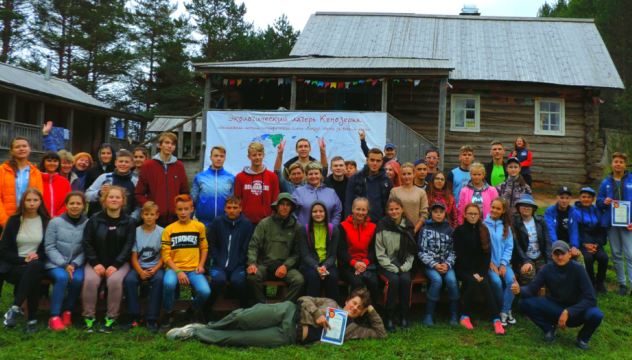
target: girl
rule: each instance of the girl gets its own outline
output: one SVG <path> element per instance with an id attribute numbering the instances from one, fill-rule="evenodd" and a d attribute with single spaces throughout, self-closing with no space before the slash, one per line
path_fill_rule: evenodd
<path id="1" fill-rule="evenodd" d="M 108 289 L 108 308 L 105 325 L 99 331 L 111 334 L 113 325 L 119 314 L 123 291 L 123 281 L 130 268 L 129 260 L 135 240 L 136 228 L 133 220 L 122 211 L 126 204 L 125 190 L 118 186 L 111 186 L 101 195 L 101 202 L 103 210 L 93 215 L 86 225 L 83 236 L 83 244 L 86 260 L 84 285 L 82 291 L 83 315 L 85 319 L 87 332 L 94 332 L 94 327 L 98 289 L 105 276 Z"/>
<path id="2" fill-rule="evenodd" d="M 496 334 L 503 335 L 504 330 L 499 317 L 499 313 L 487 274 L 491 261 L 491 254 L 490 233 L 486 226 L 482 224 L 480 207 L 473 203 L 469 203 L 464 207 L 465 222 L 457 227 L 453 233 L 454 251 L 456 256 L 455 273 L 458 279 L 462 281 L 464 290 L 462 315 L 460 324 L 468 329 L 473 329 L 470 319 L 470 315 L 477 289 L 481 290 L 488 311 L 492 317 Z"/>
<path id="3" fill-rule="evenodd" d="M 71 325 L 71 311 L 80 294 L 84 278 L 84 270 L 85 258 L 82 240 L 84 229 L 88 221 L 84 211 L 85 207 L 85 195 L 79 191 L 73 191 L 66 195 L 65 202 L 66 212 L 52 220 L 46 230 L 45 243 L 45 249 L 47 258 L 45 266 L 47 276 L 54 282 L 51 299 L 51 317 L 48 323 L 50 329 L 54 331 L 62 330 Z M 68 285 L 70 285 L 64 312 L 60 318 L 62 303 L 64 299 Z"/>
<path id="4" fill-rule="evenodd" d="M 522 137 L 518 137 L 515 142 L 514 146 L 514 150 L 509 152 L 509 158 L 514 157 L 518 158 L 521 168 L 520 173 L 529 187 L 530 189 L 532 186 L 532 179 L 530 166 L 532 165 L 532 154 L 529 149 L 529 145 L 527 141 Z"/>
<path id="5" fill-rule="evenodd" d="M 115 161 L 114 161 L 116 152 L 111 144 L 105 143 L 98 149 L 98 155 L 97 164 L 93 167 L 88 170 L 86 176 L 84 188 L 88 190 L 95 180 L 101 175 L 105 173 L 110 173 L 115 171 Z"/>
<path id="6" fill-rule="evenodd" d="M 72 191 L 79 191 L 83 192 L 84 189 L 77 175 L 73 170 L 74 164 L 74 159 L 73 155 L 69 152 L 65 150 L 61 150 L 56 153 L 59 155 L 61 161 L 61 165 L 59 169 L 59 175 L 69 181 Z"/>
<path id="7" fill-rule="evenodd" d="M 337 302 L 339 301 L 338 274 L 336 266 L 336 256 L 339 238 L 339 232 L 337 228 L 329 222 L 328 214 L 326 206 L 322 200 L 317 200 L 312 203 L 310 216 L 307 224 L 301 228 L 300 245 L 302 264 L 300 271 L 303 275 L 305 279 L 306 289 L 306 295 L 313 297 L 320 297 L 321 281 L 325 288 L 325 297 L 329 298 Z"/>
<path id="8" fill-rule="evenodd" d="M 339 262 L 340 278 L 348 284 L 349 284 L 352 290 L 366 287 L 369 291 L 372 303 L 377 304 L 378 294 L 378 283 L 376 271 L 376 267 L 377 261 L 375 253 L 374 234 L 376 225 L 370 222 L 368 217 L 369 209 L 369 201 L 365 198 L 360 197 L 355 199 L 352 204 L 352 214 L 338 226 L 340 240 L 337 253 Z"/>
<path id="9" fill-rule="evenodd" d="M 20 306 L 27 300 L 28 318 L 27 333 L 33 333 L 37 332 L 36 326 L 37 322 L 36 317 L 40 294 L 41 272 L 44 266 L 45 257 L 44 244 L 44 234 L 50 217 L 45 207 L 41 192 L 35 188 L 28 188 L 23 193 L 17 211 L 10 217 L 2 234 L 0 242 L 0 281 L 6 281 L 14 285 L 18 289 L 14 293 L 13 305 L 5 315 L 4 325 L 15 328 Z"/>
<path id="10" fill-rule="evenodd" d="M 392 180 L 394 189 L 396 187 L 402 186 L 401 185 L 400 166 L 398 162 L 395 160 L 389 160 L 384 166 L 384 168 L 388 177 Z"/>
<path id="11" fill-rule="evenodd" d="M 491 254 L 491 258 L 490 267 L 488 273 L 497 304 L 501 307 L 501 325 L 506 327 L 507 323 L 515 324 L 516 322 L 511 313 L 511 306 L 514 296 L 510 289 L 514 282 L 514 274 L 510 265 L 514 242 L 510 222 L 509 210 L 507 203 L 504 199 L 498 197 L 492 200 L 490 213 L 483 222 L 490 232 Z"/>
<path id="12" fill-rule="evenodd" d="M 375 231 L 375 240 L 376 254 L 380 267 L 380 276 L 386 284 L 385 305 L 387 315 L 386 330 L 390 332 L 396 332 L 392 319 L 399 294 L 399 302 L 401 325 L 404 330 L 408 329 L 409 325 L 407 314 L 410 307 L 411 294 L 412 290 L 410 273 L 418 247 L 414 239 L 414 224 L 406 217 L 402 201 L 398 198 L 390 198 L 387 202 L 387 215 L 378 224 Z"/>
<path id="13" fill-rule="evenodd" d="M 508 201 L 510 216 L 515 212 L 515 207 L 521 197 L 525 194 L 531 195 L 532 193 L 530 186 L 528 185 L 520 174 L 521 170 L 520 162 L 518 158 L 512 157 L 507 161 L 507 167 L 508 177 L 505 181 L 497 185 L 498 196 Z"/>
<path id="14" fill-rule="evenodd" d="M 43 171 L 42 175 L 42 179 L 44 187 L 43 196 L 45 205 L 48 212 L 53 218 L 60 215 L 66 211 L 64 203 L 67 194 L 71 192 L 71 186 L 68 180 L 60 175 L 59 174 L 61 167 L 61 160 L 59 155 L 52 151 L 47 151 L 42 157 L 40 163 L 40 167 Z"/>
<path id="15" fill-rule="evenodd" d="M 138 178 L 143 164 L 149 159 L 149 154 L 147 150 L 144 146 L 140 146 L 136 148 L 135 148 L 133 152 L 133 160 L 134 166 L 132 174 L 133 177 Z"/>
<path id="16" fill-rule="evenodd" d="M 442 202 L 446 207 L 447 221 L 452 228 L 455 228 L 458 224 L 458 220 L 457 205 L 451 191 L 451 186 L 446 186 L 446 174 L 442 171 L 438 171 L 433 174 L 427 187 L 428 203 L 432 204 L 436 202 Z"/>
<path id="17" fill-rule="evenodd" d="M 86 182 L 85 183 L 87 172 L 93 165 L 93 161 L 91 155 L 82 151 L 74 156 L 74 166 L 73 171 L 77 176 L 80 182 L 83 189 L 85 190 L 87 187 L 85 186 Z"/>
<path id="18" fill-rule="evenodd" d="M 322 172 L 323 168 L 321 164 L 313 161 L 306 165 L 305 170 L 307 174 L 307 183 L 303 186 L 296 188 L 292 194 L 292 197 L 297 207 L 295 214 L 299 223 L 304 224 L 308 223 L 311 212 L 311 206 L 314 201 L 319 200 L 323 201 L 326 206 L 328 214 L 331 214 L 331 222 L 335 227 L 340 223 L 342 214 L 342 205 L 334 189 L 326 187 L 323 182 Z"/>
<path id="19" fill-rule="evenodd" d="M 458 325 L 459 321 L 458 314 L 459 297 L 460 297 L 458 285 L 453 268 L 455 259 L 452 236 L 454 229 L 446 222 L 446 207 L 444 203 L 440 202 L 434 202 L 431 208 L 432 221 L 428 221 L 422 232 L 419 235 L 418 241 L 419 251 L 418 257 L 424 265 L 424 271 L 431 281 L 427 294 L 428 301 L 426 306 L 427 311 L 422 324 L 432 328 L 434 325 L 432 317 L 434 310 L 439 299 L 439 293 L 443 284 L 447 286 L 450 302 L 450 310 L 451 316 L 450 325 Z"/>
<path id="20" fill-rule="evenodd" d="M 478 162 L 471 165 L 470 172 L 471 180 L 461 190 L 458 208 L 459 224 L 464 224 L 464 211 L 466 204 L 473 203 L 479 206 L 482 219 L 486 218 L 490 211 L 492 200 L 499 196 L 496 188 L 488 185 L 484 180 L 486 172 L 484 167 L 485 166 Z"/>
<path id="21" fill-rule="evenodd" d="M 0 166 L 0 227 L 5 227 L 10 216 L 15 212 L 23 194 L 26 189 L 32 187 L 38 189 L 42 194 L 43 190 L 42 178 L 41 173 L 34 164 L 27 161 L 31 151 L 29 143 L 26 138 L 18 136 L 11 141 L 10 148 L 11 159 Z"/>
<path id="22" fill-rule="evenodd" d="M 425 191 L 419 188 L 414 186 L 414 166 L 410 163 L 405 163 L 401 168 L 401 172 L 402 186 L 391 189 L 390 197 L 396 197 L 402 200 L 405 210 L 413 224 L 415 224 L 415 232 L 416 234 L 428 218 L 428 200 Z"/>

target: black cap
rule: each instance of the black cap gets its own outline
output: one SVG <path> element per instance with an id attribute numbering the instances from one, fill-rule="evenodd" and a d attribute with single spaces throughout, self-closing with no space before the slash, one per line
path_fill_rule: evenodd
<path id="1" fill-rule="evenodd" d="M 557 240 L 559 241 L 554 242 L 552 246 L 551 251 L 552 253 L 558 250 L 561 251 L 565 252 L 563 253 L 568 253 L 570 250 L 568 243 L 562 240 Z"/>
<path id="2" fill-rule="evenodd" d="M 557 191 L 557 195 L 568 194 L 569 196 L 573 196 L 572 195 L 571 189 L 565 186 L 561 186 Z"/>
<path id="3" fill-rule="evenodd" d="M 510 157 L 507 161 L 507 166 L 510 162 L 514 162 L 520 165 L 521 164 L 519 159 L 516 157 Z"/>
<path id="4" fill-rule="evenodd" d="M 446 205 L 444 203 L 440 202 L 435 202 L 431 205 L 430 210 L 432 210 L 436 207 L 440 207 L 444 210 L 446 210 Z"/>

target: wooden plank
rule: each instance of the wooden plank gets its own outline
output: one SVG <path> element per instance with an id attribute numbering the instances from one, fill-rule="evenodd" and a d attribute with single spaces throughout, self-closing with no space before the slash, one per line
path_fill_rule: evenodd
<path id="1" fill-rule="evenodd" d="M 447 79 L 448 78 L 442 78 L 439 84 L 439 103 L 438 126 L 438 141 L 439 153 L 442 154 L 444 153 L 445 141 L 446 115 Z M 443 170 L 443 157 L 441 157 L 438 166 L 439 169 Z"/>
<path id="2" fill-rule="evenodd" d="M 69 131 L 69 147 L 68 151 L 72 153 L 74 152 L 73 145 L 73 140 L 74 130 L 73 132 L 74 126 L 74 109 L 70 108 L 68 112 L 67 119 L 67 123 L 66 125 Z"/>
<path id="3" fill-rule="evenodd" d="M 111 121 L 111 117 L 107 116 L 106 118 L 105 116 L 104 127 L 104 142 L 108 143 L 109 141 L 110 143 L 110 133 Z"/>
<path id="4" fill-rule="evenodd" d="M 195 159 L 196 158 L 197 148 L 197 133 L 196 129 L 197 125 L 197 117 L 192 121 L 191 122 L 191 149 L 190 153 L 191 155 L 191 159 Z M 227 102 L 224 102 L 225 106 L 227 105 Z"/>
<path id="5" fill-rule="evenodd" d="M 381 104 L 381 111 L 384 112 L 388 112 L 388 78 L 387 80 L 386 78 L 382 80 L 382 85 Z"/>
<path id="6" fill-rule="evenodd" d="M 177 152 L 177 156 L 179 159 L 183 158 L 184 142 L 184 125 L 181 125 L 178 129 L 178 135 Z"/>
<path id="7" fill-rule="evenodd" d="M 290 111 L 295 111 L 296 109 L 297 86 L 297 79 L 294 75 L 291 80 L 291 94 L 290 107 Z"/>

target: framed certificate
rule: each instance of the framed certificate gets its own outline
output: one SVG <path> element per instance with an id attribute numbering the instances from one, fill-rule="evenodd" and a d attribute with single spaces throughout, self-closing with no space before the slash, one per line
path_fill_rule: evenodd
<path id="1" fill-rule="evenodd" d="M 631 205 L 631 201 L 619 201 L 613 200 L 611 206 L 611 220 L 612 226 L 627 227 L 630 223 Z"/>
<path id="2" fill-rule="evenodd" d="M 331 343 L 337 345 L 342 345 L 343 343 L 348 317 L 347 311 L 332 308 L 328 308 L 327 313 L 325 315 L 330 327 L 327 331 L 323 331 L 321 338 L 321 342 Z"/>

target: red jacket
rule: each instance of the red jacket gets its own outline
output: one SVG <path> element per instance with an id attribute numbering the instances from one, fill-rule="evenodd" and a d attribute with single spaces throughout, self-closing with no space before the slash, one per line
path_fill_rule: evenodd
<path id="1" fill-rule="evenodd" d="M 364 226 L 360 225 L 355 230 L 352 216 L 350 216 L 339 225 L 342 229 L 341 235 L 347 235 L 339 239 L 339 246 L 338 257 L 341 262 L 354 266 L 357 261 L 361 261 L 368 265 L 372 262 L 376 262 L 375 249 L 371 244 L 377 224 L 371 223 L 369 218 Z"/>
<path id="2" fill-rule="evenodd" d="M 52 218 L 60 215 L 66 211 L 65 202 L 65 198 L 68 193 L 72 191 L 71 189 L 70 182 L 65 178 L 57 173 L 52 174 L 46 173 L 42 173 L 43 191 L 43 197 L 45 206 Z"/>
<path id="3" fill-rule="evenodd" d="M 159 222 L 165 224 L 170 224 L 177 220 L 177 216 L 175 212 L 175 207 L 174 200 L 177 195 L 190 193 L 188 180 L 184 165 L 173 155 L 166 165 L 166 171 L 164 163 L 160 158 L 160 153 L 153 158 L 145 162 L 141 169 L 135 191 L 135 198 L 141 208 L 148 201 L 154 201 L 159 208 Z"/>
<path id="4" fill-rule="evenodd" d="M 276 201 L 279 194 L 279 186 L 278 179 L 275 173 L 265 169 L 262 173 L 255 174 L 251 172 L 249 167 L 247 167 L 235 177 L 235 189 L 234 194 L 241 199 L 244 216 L 254 224 L 258 223 L 265 218 L 272 214 L 271 204 Z"/>

